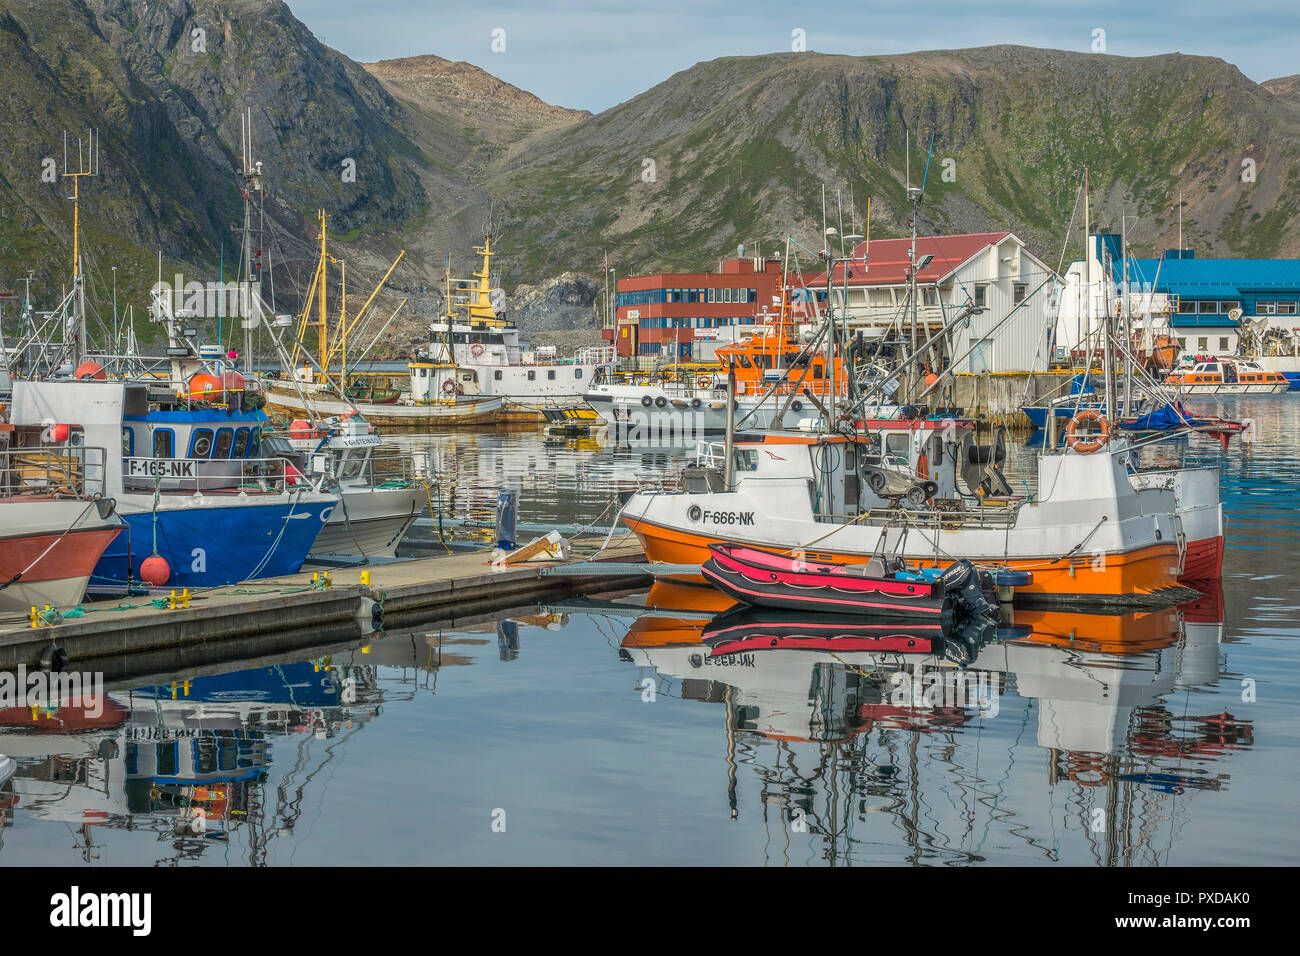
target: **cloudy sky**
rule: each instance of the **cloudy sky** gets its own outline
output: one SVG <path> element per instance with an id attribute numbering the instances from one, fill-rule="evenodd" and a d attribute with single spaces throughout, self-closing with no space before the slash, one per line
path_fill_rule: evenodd
<path id="1" fill-rule="evenodd" d="M 830 53 L 869 55 L 1011 43 L 1086 52 L 1093 49 L 1094 36 L 1104 38 L 1105 52 L 1126 57 L 1172 52 L 1212 56 L 1227 60 L 1256 82 L 1300 71 L 1300 4 L 1295 0 L 1123 0 L 1040 0 L 1036 3 L 1022 0 L 941 0 L 805 4 L 782 0 L 641 0 L 574 0 L 558 3 L 542 0 L 472 3 L 443 0 L 286 0 L 295 14 L 324 42 L 356 60 L 367 61 L 429 53 L 474 64 L 554 104 L 600 112 L 705 59 L 791 50 L 793 31 L 802 29 L 807 49 Z M 494 31 L 504 31 L 504 50 L 493 52 Z"/>

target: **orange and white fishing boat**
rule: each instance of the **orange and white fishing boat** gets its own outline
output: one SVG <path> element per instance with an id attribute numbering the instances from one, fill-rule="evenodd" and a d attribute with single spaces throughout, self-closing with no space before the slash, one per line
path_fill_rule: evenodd
<path id="1" fill-rule="evenodd" d="M 1127 439 L 1106 435 L 1105 440 L 1076 435 L 1062 451 L 1046 451 L 1038 457 L 1036 489 L 1016 494 L 1001 473 L 995 447 L 975 445 L 970 421 L 922 420 L 867 420 L 850 434 L 783 431 L 735 442 L 730 463 L 715 443 L 683 474 L 682 491 L 646 490 L 629 497 L 621 517 L 641 541 L 651 562 L 699 565 L 709 557 L 709 544 L 727 542 L 774 548 L 818 562 L 860 563 L 884 552 L 926 566 L 945 567 L 959 559 L 1032 572 L 1032 583 L 1017 590 L 1017 600 L 1093 604 L 1153 604 L 1188 596 L 1179 581 L 1219 576 L 1222 560 L 1222 516 L 1215 468 L 1188 468 L 1130 475 Z"/>
<path id="2" fill-rule="evenodd" d="M 1211 394 L 1218 395 L 1241 394 L 1275 394 L 1287 391 L 1291 385 L 1282 373 L 1264 369 L 1258 362 L 1247 360 L 1216 358 L 1211 360 L 1198 362 L 1188 368 L 1177 369 L 1165 379 L 1165 384 L 1176 387 L 1185 394 Z"/>

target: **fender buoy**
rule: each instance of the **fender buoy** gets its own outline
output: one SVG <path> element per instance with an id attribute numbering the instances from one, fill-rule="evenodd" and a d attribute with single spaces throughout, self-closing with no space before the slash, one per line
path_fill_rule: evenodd
<path id="1" fill-rule="evenodd" d="M 641 404 L 645 407 L 649 407 L 653 404 L 653 400 L 650 395 L 644 395 L 641 400 Z"/>
<path id="2" fill-rule="evenodd" d="M 165 558 L 155 553 L 144 559 L 140 566 L 139 573 L 141 581 L 156 587 L 162 587 L 169 581 L 171 570 L 169 565 Z"/>
<path id="3" fill-rule="evenodd" d="M 692 399 L 690 404 L 693 409 L 699 409 L 702 405 L 702 401 L 698 396 Z"/>
<path id="4" fill-rule="evenodd" d="M 1070 420 L 1066 430 L 1066 445 L 1079 454 L 1089 454 L 1095 452 L 1104 447 L 1110 438 L 1111 428 L 1110 424 L 1100 411 L 1093 409 L 1080 409 Z M 1097 438 L 1083 439 L 1077 436 L 1078 426 L 1084 422 L 1093 422 L 1098 424 L 1100 430 Z"/>
<path id="5" fill-rule="evenodd" d="M 802 400 L 796 399 L 792 401 L 790 406 L 793 411 L 798 412 L 803 409 L 803 405 Z"/>
<path id="6" fill-rule="evenodd" d="M 104 368 L 98 363 L 91 361 L 85 361 L 78 365 L 74 372 L 74 378 L 78 380 L 93 380 L 102 381 L 106 380 L 106 374 Z"/>
<path id="7" fill-rule="evenodd" d="M 660 395 L 656 398 L 654 403 L 656 407 L 663 409 L 667 404 L 667 400 L 665 396 Z"/>

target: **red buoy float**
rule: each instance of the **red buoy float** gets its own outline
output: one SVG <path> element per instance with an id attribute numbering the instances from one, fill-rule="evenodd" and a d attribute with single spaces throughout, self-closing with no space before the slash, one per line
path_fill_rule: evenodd
<path id="1" fill-rule="evenodd" d="M 308 420 L 296 419 L 290 423 L 289 434 L 292 439 L 309 439 L 315 437 L 311 424 Z"/>
<path id="2" fill-rule="evenodd" d="M 222 392 L 222 380 L 216 376 L 205 373 L 198 373 L 189 380 L 189 400 L 209 402 L 220 399 Z"/>
<path id="3" fill-rule="evenodd" d="M 74 372 L 74 378 L 77 380 L 95 380 L 102 381 L 106 380 L 106 374 L 104 368 L 98 363 L 91 361 L 85 361 L 78 365 Z"/>
<path id="4" fill-rule="evenodd" d="M 170 567 L 165 558 L 155 553 L 145 559 L 140 566 L 140 579 L 147 584 L 157 587 L 162 587 L 169 581 L 171 572 Z"/>
<path id="5" fill-rule="evenodd" d="M 50 425 L 46 431 L 48 432 L 48 440 L 57 443 L 64 443 L 68 441 L 71 433 L 71 428 L 68 424 L 59 423 Z"/>

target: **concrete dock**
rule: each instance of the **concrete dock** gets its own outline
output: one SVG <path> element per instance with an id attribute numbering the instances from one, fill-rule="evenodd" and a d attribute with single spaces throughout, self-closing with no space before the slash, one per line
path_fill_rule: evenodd
<path id="1" fill-rule="evenodd" d="M 26 615 L 0 617 L 0 670 L 39 666 L 42 654 L 54 643 L 67 654 L 69 669 L 84 669 L 93 661 L 101 671 L 123 656 L 152 655 L 174 661 L 178 651 L 220 643 L 226 650 L 253 650 L 292 646 L 301 640 L 345 640 L 383 629 L 399 629 L 421 623 L 448 623 L 571 596 L 626 590 L 651 583 L 651 577 L 612 568 L 610 575 L 546 573 L 542 569 L 589 563 L 604 539 L 577 539 L 570 561 L 541 561 L 509 566 L 493 566 L 490 552 L 464 553 L 329 570 L 329 587 L 309 569 L 287 577 L 266 579 L 193 593 L 187 607 L 159 608 L 146 596 L 82 604 L 85 615 L 34 628 Z M 624 565 L 645 560 L 638 543 L 625 537 L 600 553 L 594 560 Z"/>

